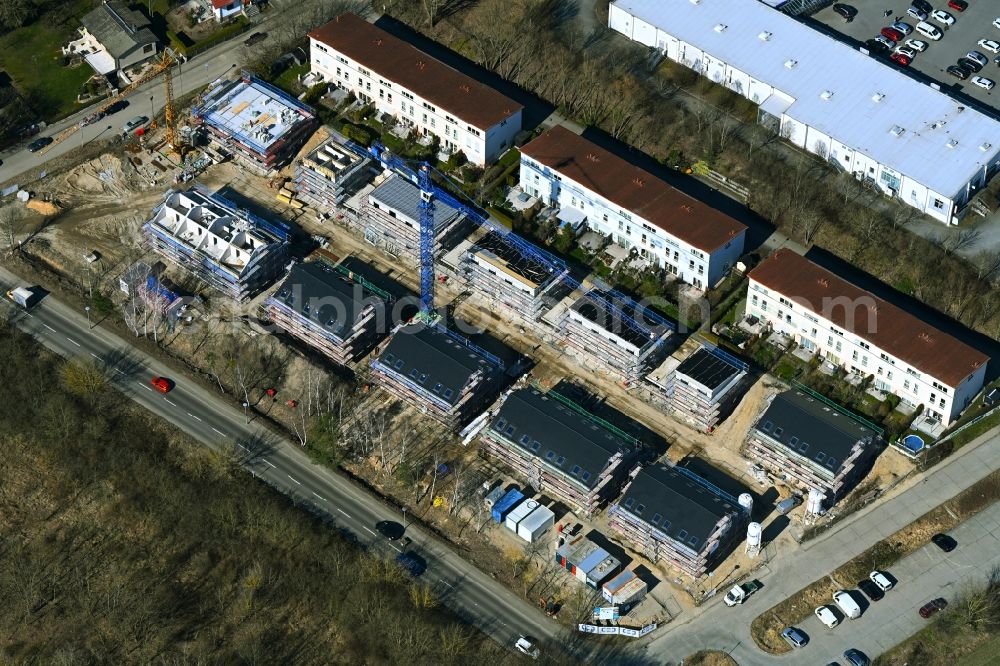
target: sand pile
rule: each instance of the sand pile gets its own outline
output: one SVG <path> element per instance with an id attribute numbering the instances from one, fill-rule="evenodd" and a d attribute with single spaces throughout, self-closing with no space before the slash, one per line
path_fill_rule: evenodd
<path id="1" fill-rule="evenodd" d="M 60 196 L 79 196 L 91 201 L 96 197 L 120 200 L 129 198 L 142 189 L 144 184 L 133 166 L 110 154 L 106 154 L 82 164 L 65 175 L 55 189 L 59 192 Z"/>

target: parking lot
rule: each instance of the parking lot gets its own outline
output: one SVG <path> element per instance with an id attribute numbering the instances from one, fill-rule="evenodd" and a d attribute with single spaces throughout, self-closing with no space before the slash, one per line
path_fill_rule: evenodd
<path id="1" fill-rule="evenodd" d="M 948 28 L 929 18 L 927 22 L 940 29 L 944 36 L 937 42 L 913 32 L 906 39 L 918 39 L 927 43 L 929 47 L 914 58 L 908 68 L 921 73 L 940 84 L 943 91 L 963 94 L 1000 113 L 1000 67 L 992 61 L 998 56 L 976 45 L 981 38 L 1000 42 L 1000 30 L 991 25 L 1000 15 L 1000 4 L 992 0 L 969 0 L 969 7 L 963 12 L 949 8 L 946 0 L 929 0 L 934 9 L 941 9 L 955 18 L 955 23 Z M 911 3 L 907 0 L 847 0 L 846 4 L 856 9 L 857 13 L 852 22 L 846 22 L 828 6 L 811 17 L 833 30 L 862 43 L 878 35 L 880 30 L 898 19 L 914 27 L 919 20 L 905 14 Z M 962 81 L 946 73 L 945 69 L 971 50 L 978 50 L 990 61 L 978 74 L 999 84 L 989 92 L 972 84 L 970 79 Z M 889 18 L 884 15 L 887 9 L 893 12 Z M 884 59 L 888 66 L 898 66 Z"/>

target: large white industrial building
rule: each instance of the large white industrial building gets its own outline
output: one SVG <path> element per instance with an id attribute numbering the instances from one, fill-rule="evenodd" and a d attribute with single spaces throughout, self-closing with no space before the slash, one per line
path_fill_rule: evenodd
<path id="1" fill-rule="evenodd" d="M 309 33 L 312 72 L 346 90 L 420 134 L 430 134 L 439 137 L 442 149 L 449 153 L 462 151 L 471 163 L 482 166 L 492 163 L 504 152 L 514 145 L 514 138 L 521 129 L 522 105 L 491 88 L 480 83 L 354 14 L 346 13 Z"/>
<path id="2" fill-rule="evenodd" d="M 1000 166 L 1000 122 L 905 74 L 770 7 L 754 0 L 617 0 L 609 7 L 609 27 L 633 40 L 662 51 L 669 58 L 758 103 L 760 120 L 796 145 L 821 156 L 850 173 L 946 224 L 957 224 L 963 208 Z"/>

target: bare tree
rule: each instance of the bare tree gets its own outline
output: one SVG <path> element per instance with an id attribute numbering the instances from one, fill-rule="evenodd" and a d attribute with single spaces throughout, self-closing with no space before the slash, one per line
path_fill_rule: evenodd
<path id="1" fill-rule="evenodd" d="M 0 240 L 7 248 L 9 253 L 13 254 L 19 247 L 17 236 L 21 228 L 21 217 L 18 211 L 11 205 L 0 207 Z"/>

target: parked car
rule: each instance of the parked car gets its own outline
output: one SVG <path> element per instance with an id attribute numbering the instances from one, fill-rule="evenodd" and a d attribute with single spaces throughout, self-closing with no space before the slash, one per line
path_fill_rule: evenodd
<path id="1" fill-rule="evenodd" d="M 399 540 L 403 535 L 405 531 L 404 526 L 399 523 L 392 521 L 379 521 L 375 526 L 377 531 L 391 541 Z"/>
<path id="2" fill-rule="evenodd" d="M 902 53 L 898 51 L 894 52 L 889 56 L 891 60 L 902 66 L 908 66 L 913 58 Z"/>
<path id="3" fill-rule="evenodd" d="M 846 650 L 843 654 L 844 657 L 851 666 L 870 666 L 871 661 L 864 653 L 854 648 Z"/>
<path id="4" fill-rule="evenodd" d="M 926 0 L 911 0 L 911 5 L 916 8 L 926 13 L 932 12 L 932 5 Z"/>
<path id="5" fill-rule="evenodd" d="M 44 148 L 53 142 L 53 139 L 50 137 L 39 137 L 28 144 L 26 148 L 29 152 L 33 153 L 38 151 Z"/>
<path id="6" fill-rule="evenodd" d="M 999 17 L 995 19 L 994 18 L 993 25 L 995 28 L 1000 29 L 1000 17 Z"/>
<path id="7" fill-rule="evenodd" d="M 833 11 L 837 14 L 844 18 L 846 22 L 851 22 L 857 14 L 857 10 L 855 7 L 841 3 L 837 3 L 833 5 Z"/>
<path id="8" fill-rule="evenodd" d="M 808 643 L 808 637 L 798 629 L 794 627 L 786 627 L 781 633 L 782 638 L 794 648 L 800 648 L 804 646 Z"/>
<path id="9" fill-rule="evenodd" d="M 518 639 L 515 644 L 515 648 L 520 652 L 536 660 L 539 658 L 541 653 L 539 649 L 532 640 L 527 637 L 522 635 Z"/>
<path id="10" fill-rule="evenodd" d="M 127 100 L 120 100 L 111 104 L 105 111 L 105 116 L 109 116 L 114 114 L 128 107 L 129 103 Z"/>
<path id="11" fill-rule="evenodd" d="M 1000 42 L 994 40 L 982 39 L 977 42 L 980 47 L 994 54 L 1000 53 Z"/>
<path id="12" fill-rule="evenodd" d="M 245 46 L 251 46 L 260 42 L 267 38 L 267 32 L 255 32 L 243 41 Z"/>
<path id="13" fill-rule="evenodd" d="M 889 52 L 896 46 L 896 42 L 881 35 L 880 35 L 873 40 L 877 45 L 874 50 L 877 55 L 885 55 Z"/>
<path id="14" fill-rule="evenodd" d="M 781 501 L 780 501 L 775 504 L 776 510 L 780 515 L 784 515 L 802 503 L 802 498 L 797 495 L 793 495 Z"/>
<path id="15" fill-rule="evenodd" d="M 150 120 L 145 116 L 139 116 L 133 117 L 133 118 L 123 125 L 122 129 L 123 133 L 128 134 L 132 133 L 141 127 L 145 126 Z"/>
<path id="16" fill-rule="evenodd" d="M 973 50 L 968 52 L 965 57 L 975 61 L 984 67 L 989 63 L 989 59 L 985 55 L 978 51 Z"/>
<path id="17" fill-rule="evenodd" d="M 885 597 L 885 592 L 869 579 L 865 579 L 858 582 L 858 588 L 864 593 L 867 598 L 873 602 L 877 602 Z"/>
<path id="18" fill-rule="evenodd" d="M 982 70 L 984 65 L 977 61 L 966 57 L 961 57 L 957 62 L 958 65 L 972 73 L 977 73 Z"/>
<path id="19" fill-rule="evenodd" d="M 892 27 L 885 27 L 880 30 L 880 35 L 885 37 L 895 43 L 903 40 L 905 35 L 900 31 Z"/>
<path id="20" fill-rule="evenodd" d="M 171 381 L 163 377 L 153 376 L 151 379 L 151 384 L 153 388 L 162 393 L 166 394 L 171 390 L 172 386 Z"/>
<path id="21" fill-rule="evenodd" d="M 941 533 L 937 533 L 931 537 L 931 541 L 940 548 L 943 552 L 951 552 L 958 546 L 957 541 L 949 535 Z"/>
<path id="22" fill-rule="evenodd" d="M 861 609 L 850 593 L 844 590 L 840 590 L 832 594 L 833 600 L 841 611 L 850 619 L 858 619 L 861 615 Z"/>
<path id="23" fill-rule="evenodd" d="M 968 2 L 965 0 L 949 0 L 947 4 L 951 8 L 957 11 L 961 12 L 965 11 L 968 7 Z"/>
<path id="24" fill-rule="evenodd" d="M 946 26 L 952 26 L 955 22 L 955 18 L 948 13 L 942 10 L 935 10 L 929 14 L 930 18 L 939 23 Z"/>
<path id="25" fill-rule="evenodd" d="M 869 580 L 879 587 L 883 591 L 887 591 L 893 587 L 894 583 L 883 573 L 877 570 L 874 570 L 869 575 Z"/>
<path id="26" fill-rule="evenodd" d="M 933 41 L 937 41 L 941 39 L 943 35 L 940 29 L 928 22 L 924 21 L 917 24 L 915 27 L 916 32 Z"/>
<path id="27" fill-rule="evenodd" d="M 918 612 L 921 617 L 926 619 L 929 618 L 937 612 L 946 608 L 948 604 L 944 598 L 938 598 L 929 602 L 920 608 Z"/>
<path id="28" fill-rule="evenodd" d="M 928 14 L 924 11 L 916 7 L 911 7 L 907 9 L 907 14 L 918 21 L 926 21 Z"/>
<path id="29" fill-rule="evenodd" d="M 902 21 L 896 21 L 889 26 L 889 27 L 900 32 L 905 36 L 910 34 L 913 30 L 912 26 Z"/>
<path id="30" fill-rule="evenodd" d="M 905 43 L 906 47 L 916 52 L 923 52 L 928 48 L 928 44 L 922 40 L 908 39 Z"/>
<path id="31" fill-rule="evenodd" d="M 963 67 L 958 65 L 952 65 L 946 68 L 946 73 L 959 79 L 964 80 L 968 78 L 971 74 L 971 72 Z"/>
<path id="32" fill-rule="evenodd" d="M 85 116 L 80 122 L 80 127 L 84 127 L 98 121 L 104 117 L 105 113 L 99 111 Z"/>
<path id="33" fill-rule="evenodd" d="M 991 90 L 995 86 L 995 82 L 988 78 L 980 76 L 973 76 L 970 81 L 972 84 L 977 86 L 986 90 Z"/>
<path id="34" fill-rule="evenodd" d="M 821 622 L 828 628 L 833 628 L 838 625 L 840 620 L 834 612 L 827 606 L 823 605 L 815 609 L 814 613 Z"/>

